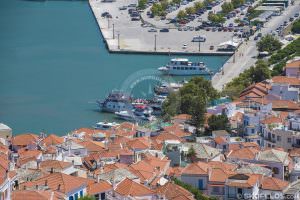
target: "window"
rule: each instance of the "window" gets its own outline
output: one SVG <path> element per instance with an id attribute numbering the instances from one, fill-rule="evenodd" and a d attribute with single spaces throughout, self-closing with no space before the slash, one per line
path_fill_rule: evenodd
<path id="1" fill-rule="evenodd" d="M 83 197 L 83 191 L 81 189 L 80 193 L 80 197 Z"/>
<path id="2" fill-rule="evenodd" d="M 216 186 L 214 187 L 212 187 L 212 193 L 215 194 L 219 194 L 220 190 L 220 188 Z"/>
<path id="3" fill-rule="evenodd" d="M 291 138 L 287 138 L 287 142 L 290 143 L 291 143 Z"/>
<path id="4" fill-rule="evenodd" d="M 73 196 L 71 196 L 70 195 L 69 200 L 74 200 Z"/>
<path id="5" fill-rule="evenodd" d="M 276 135 L 272 134 L 272 138 L 275 138 L 275 136 Z"/>
<path id="6" fill-rule="evenodd" d="M 279 169 L 276 167 L 273 168 L 273 173 L 275 174 L 279 174 Z"/>
<path id="7" fill-rule="evenodd" d="M 277 141 L 281 141 L 281 136 L 277 136 Z"/>
<path id="8" fill-rule="evenodd" d="M 106 197 L 105 193 L 101 193 L 101 200 L 105 200 L 106 198 Z"/>
<path id="9" fill-rule="evenodd" d="M 78 193 L 77 193 L 73 196 L 75 196 L 75 200 L 78 200 Z"/>
<path id="10" fill-rule="evenodd" d="M 251 129 L 251 131 L 254 135 L 255 132 L 255 129 Z"/>
<path id="11" fill-rule="evenodd" d="M 236 194 L 235 189 L 236 188 L 230 187 L 228 189 L 228 197 L 231 198 L 236 198 Z"/>
<path id="12" fill-rule="evenodd" d="M 237 191 L 238 194 L 242 194 L 243 193 L 243 189 L 242 188 L 238 188 Z"/>

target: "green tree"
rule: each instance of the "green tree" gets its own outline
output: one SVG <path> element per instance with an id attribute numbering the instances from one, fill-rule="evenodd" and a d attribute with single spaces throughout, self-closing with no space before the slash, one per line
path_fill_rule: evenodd
<path id="1" fill-rule="evenodd" d="M 293 23 L 291 31 L 295 34 L 300 34 L 300 19 L 299 19 Z"/>
<path id="2" fill-rule="evenodd" d="M 233 4 L 230 2 L 224 2 L 221 7 L 222 8 L 222 12 L 225 14 L 226 14 L 232 11 L 233 10 L 234 10 Z"/>
<path id="3" fill-rule="evenodd" d="M 144 9 L 145 9 L 147 4 L 147 0 L 139 0 L 138 3 L 138 8 L 143 10 Z"/>
<path id="4" fill-rule="evenodd" d="M 230 131 L 230 126 L 229 121 L 226 115 L 224 114 L 220 115 L 212 115 L 210 118 L 209 116 L 208 123 L 210 131 L 219 130 L 225 130 Z"/>
<path id="5" fill-rule="evenodd" d="M 262 60 L 258 60 L 256 63 L 255 67 L 251 67 L 250 70 L 251 81 L 254 83 L 260 82 L 267 79 L 271 78 L 271 72 L 266 62 Z"/>
<path id="6" fill-rule="evenodd" d="M 187 7 L 185 10 L 188 15 L 195 14 L 196 13 L 196 9 L 193 7 Z"/>
<path id="7" fill-rule="evenodd" d="M 196 154 L 195 150 L 193 146 L 191 146 L 188 151 L 187 156 L 188 160 L 191 162 L 195 162 L 196 160 Z"/>
<path id="8" fill-rule="evenodd" d="M 177 18 L 180 20 L 185 18 L 187 15 L 185 11 L 184 10 L 180 10 L 177 14 Z"/>
<path id="9" fill-rule="evenodd" d="M 192 115 L 191 121 L 194 126 L 198 129 L 203 126 L 205 118 L 206 108 L 207 104 L 205 95 L 203 96 L 197 96 L 193 98 L 193 101 L 191 105 L 192 109 L 190 114 Z"/>
<path id="10" fill-rule="evenodd" d="M 197 11 L 203 8 L 204 8 L 204 6 L 203 2 L 195 2 L 194 5 L 195 10 Z"/>
<path id="11" fill-rule="evenodd" d="M 159 16 L 163 15 L 163 10 L 164 12 L 162 5 L 160 3 L 156 3 L 152 5 L 151 10 L 152 14 L 155 16 Z"/>
<path id="12" fill-rule="evenodd" d="M 169 94 L 167 99 L 164 102 L 162 108 L 162 112 L 163 120 L 168 121 L 174 116 L 179 113 L 180 113 L 180 98 L 179 93 L 173 92 Z"/>
<path id="13" fill-rule="evenodd" d="M 231 0 L 231 2 L 234 8 L 238 8 L 239 7 L 245 3 L 245 0 Z"/>
<path id="14" fill-rule="evenodd" d="M 255 66 L 253 66 L 246 70 L 237 77 L 227 84 L 225 88 L 222 92 L 223 95 L 227 95 L 233 99 L 236 99 L 242 91 L 243 90 L 247 87 L 254 83 L 260 82 L 271 77 L 271 73 L 266 62 L 262 60 L 258 60 Z"/>
<path id="15" fill-rule="evenodd" d="M 207 80 L 202 77 L 194 77 L 177 92 L 170 94 L 164 103 L 162 109 L 163 110 L 162 114 L 164 120 L 168 120 L 173 116 L 181 113 L 188 114 L 192 115 L 192 123 L 197 127 L 201 127 L 204 122 L 204 115 L 206 111 L 206 106 L 208 102 L 219 97 L 219 93 L 212 87 L 211 82 Z"/>
<path id="16" fill-rule="evenodd" d="M 273 52 L 278 50 L 280 49 L 282 45 L 280 41 L 273 36 L 268 34 L 268 35 L 265 36 L 261 38 L 262 39 L 258 42 L 257 43 L 257 47 L 260 52 L 265 51 L 266 51 L 270 53 L 274 53 Z"/>
<path id="17" fill-rule="evenodd" d="M 167 0 L 162 0 L 160 3 L 162 7 L 162 9 L 164 12 L 167 8 L 169 4 L 169 1 Z"/>
<path id="18" fill-rule="evenodd" d="M 181 2 L 181 0 L 172 0 L 172 3 L 176 4 L 180 4 Z"/>
<path id="19" fill-rule="evenodd" d="M 208 18 L 208 20 L 214 23 L 219 23 L 223 24 L 225 21 L 224 17 L 222 16 L 224 15 L 219 14 L 209 13 Z"/>

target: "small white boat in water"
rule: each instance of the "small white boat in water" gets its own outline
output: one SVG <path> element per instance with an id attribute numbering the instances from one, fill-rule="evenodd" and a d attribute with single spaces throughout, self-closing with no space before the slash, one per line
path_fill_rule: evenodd
<path id="1" fill-rule="evenodd" d="M 203 62 L 192 62 L 185 58 L 174 58 L 165 66 L 158 68 L 158 70 L 167 75 L 181 75 L 185 76 L 190 75 L 208 75 L 212 74 L 208 68 L 207 68 Z"/>
<path id="2" fill-rule="evenodd" d="M 143 105 L 137 105 L 139 106 L 134 106 L 136 107 L 132 110 L 125 110 L 117 112 L 115 112 L 116 116 L 121 119 L 123 119 L 129 121 L 140 121 L 138 120 L 145 121 L 152 121 L 156 120 L 156 117 L 152 115 L 153 109 L 150 107 Z"/>
<path id="3" fill-rule="evenodd" d="M 112 122 L 99 122 L 95 124 L 97 125 L 93 127 L 96 129 L 101 130 L 107 130 L 120 125 L 121 124 L 119 124 L 115 122 L 110 123 Z"/>

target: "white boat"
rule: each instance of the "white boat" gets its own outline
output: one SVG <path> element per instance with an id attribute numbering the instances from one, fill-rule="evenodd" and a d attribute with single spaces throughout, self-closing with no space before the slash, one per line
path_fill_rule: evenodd
<path id="1" fill-rule="evenodd" d="M 117 112 L 115 112 L 116 116 L 121 119 L 123 119 L 129 121 L 140 121 L 138 120 L 145 121 L 152 121 L 156 120 L 155 116 L 152 115 L 153 109 L 150 107 L 143 105 L 138 105 L 140 106 L 136 106 L 133 110 L 125 110 Z"/>
<path id="2" fill-rule="evenodd" d="M 203 62 L 192 62 L 185 58 L 174 58 L 165 66 L 158 68 L 158 70 L 167 75 L 208 75 L 212 74 L 208 68 L 207 68 Z"/>
<path id="3" fill-rule="evenodd" d="M 133 108 L 132 105 L 132 101 L 133 101 L 132 97 L 122 92 L 118 91 L 113 91 L 102 101 L 98 100 L 97 102 L 99 106 L 101 111 L 108 112 L 112 112 L 112 113 L 124 110 L 128 110 Z"/>
<path id="4" fill-rule="evenodd" d="M 96 129 L 101 130 L 107 130 L 117 126 L 121 124 L 119 124 L 115 122 L 110 123 L 112 122 L 99 122 L 95 124 L 97 125 L 93 127 Z"/>

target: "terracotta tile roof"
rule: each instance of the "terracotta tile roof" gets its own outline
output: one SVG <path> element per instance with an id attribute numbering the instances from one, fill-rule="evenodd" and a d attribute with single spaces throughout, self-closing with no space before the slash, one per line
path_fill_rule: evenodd
<path id="1" fill-rule="evenodd" d="M 138 162 L 131 165 L 130 164 L 129 170 L 131 170 L 135 175 L 139 176 L 142 181 L 149 180 L 150 180 L 156 176 L 156 175 L 161 173 L 162 171 L 167 169 L 168 168 L 170 164 L 170 160 L 168 160 L 165 158 L 162 159 L 160 158 L 149 155 L 146 155 L 144 159 Z"/>
<path id="2" fill-rule="evenodd" d="M 240 97 L 241 99 L 245 99 L 247 97 L 245 96 L 259 97 L 263 97 L 267 95 L 268 94 L 268 90 L 272 87 L 267 83 L 263 83 L 261 82 L 259 83 L 253 84 L 248 87 L 241 92 Z"/>
<path id="3" fill-rule="evenodd" d="M 282 123 L 282 119 L 278 117 L 272 116 L 270 117 L 269 117 L 261 121 L 262 124 L 273 124 L 278 123 L 276 124 L 281 123 Z"/>
<path id="4" fill-rule="evenodd" d="M 224 137 L 220 136 L 219 136 L 215 138 L 214 139 L 215 143 L 218 144 L 222 144 L 227 143 L 226 139 Z"/>
<path id="5" fill-rule="evenodd" d="M 294 157 L 300 157 L 300 148 L 294 148 L 289 152 L 289 156 Z"/>
<path id="6" fill-rule="evenodd" d="M 275 100 L 271 101 L 272 105 L 272 109 L 279 109 L 294 110 L 300 110 L 300 108 L 299 104 L 298 104 L 295 102 L 287 100 Z"/>
<path id="7" fill-rule="evenodd" d="M 62 194 L 61 196 L 59 193 L 51 191 L 50 191 L 32 190 L 15 190 L 14 192 L 13 190 L 11 196 L 12 200 L 25 200 L 23 199 L 30 200 L 57 200 L 61 198 L 62 198 Z M 27 198 L 24 198 L 25 197 Z"/>
<path id="8" fill-rule="evenodd" d="M 288 61 L 285 67 L 286 68 L 299 68 L 300 66 L 300 60 L 298 59 L 299 60 L 294 60 Z"/>
<path id="9" fill-rule="evenodd" d="M 57 169 L 61 170 L 69 167 L 72 166 L 72 163 L 68 162 L 61 161 L 55 160 L 44 160 L 46 161 L 42 161 L 40 164 L 40 168 L 49 169 L 54 168 L 52 169 Z"/>
<path id="10" fill-rule="evenodd" d="M 174 199 L 182 200 L 186 199 L 193 200 L 194 198 L 193 194 L 191 193 L 185 189 L 173 183 L 169 182 L 164 185 L 159 187 L 156 189 L 156 193 L 160 195 L 160 196 L 164 196 L 166 199 L 171 200 L 176 200 Z"/>
<path id="11" fill-rule="evenodd" d="M 154 193 L 154 192 L 145 186 L 135 182 L 127 178 L 118 184 L 115 190 L 117 193 L 123 196 L 128 196 L 137 197 L 153 195 Z"/>
<path id="12" fill-rule="evenodd" d="M 42 155 L 42 151 L 38 150 L 31 150 L 23 149 L 19 149 L 18 152 L 18 154 L 21 159 L 26 158 L 32 157 L 37 158 L 41 155 Z"/>
<path id="13" fill-rule="evenodd" d="M 135 138 L 131 140 L 130 140 L 126 143 L 128 147 L 129 148 L 133 150 L 136 149 L 150 149 L 151 145 L 149 138 L 143 137 L 138 137 L 140 138 Z"/>
<path id="14" fill-rule="evenodd" d="M 65 194 L 72 191 L 77 190 L 77 189 L 86 187 L 88 183 L 88 179 L 86 179 L 69 175 L 61 173 L 53 173 L 48 175 L 47 175 L 40 178 L 34 181 L 25 183 L 25 185 L 30 186 L 32 187 L 36 185 L 40 186 L 44 186 L 46 182 L 47 184 L 47 186 L 53 191 L 57 191 Z"/>
<path id="15" fill-rule="evenodd" d="M 183 168 L 181 167 L 169 167 L 166 173 L 168 176 L 173 176 L 177 177 L 181 176 Z"/>
<path id="16" fill-rule="evenodd" d="M 56 136 L 58 135 L 51 134 L 49 135 L 45 138 L 42 140 L 42 143 L 46 145 L 46 146 L 55 145 L 62 144 L 64 142 L 64 138 L 60 137 Z"/>
<path id="17" fill-rule="evenodd" d="M 35 142 L 38 140 L 38 136 L 34 134 L 29 133 L 27 134 L 23 134 L 12 137 L 12 140 L 11 141 L 13 145 L 18 146 L 26 146 Z"/>
<path id="18" fill-rule="evenodd" d="M 177 140 L 182 142 L 184 141 L 181 137 L 175 136 L 177 135 L 170 133 L 164 132 L 160 134 L 159 135 L 154 137 L 153 139 L 155 139 L 155 140 L 163 142 L 167 140 Z"/>
<path id="19" fill-rule="evenodd" d="M 87 189 L 87 193 L 90 195 L 100 194 L 100 193 L 112 190 L 112 185 L 106 181 L 100 181 L 100 182 L 89 185 Z"/>
<path id="20" fill-rule="evenodd" d="M 105 150 L 104 144 L 100 142 L 92 141 L 82 141 L 84 142 L 77 143 L 79 144 L 86 148 L 88 151 L 89 152 L 101 152 Z"/>
<path id="21" fill-rule="evenodd" d="M 231 187 L 249 188 L 253 188 L 253 186 L 261 180 L 262 176 L 263 175 L 253 174 L 235 174 L 237 175 L 229 176 L 225 184 Z"/>
<path id="22" fill-rule="evenodd" d="M 235 172 L 233 171 L 228 170 L 220 168 L 211 168 L 211 170 L 209 172 L 209 180 L 210 182 L 214 182 L 225 183 L 226 179 L 231 175 L 235 174 Z"/>
<path id="23" fill-rule="evenodd" d="M 256 155 L 260 151 L 255 148 L 243 148 L 241 149 L 233 150 L 228 153 L 227 158 L 242 159 L 252 160 L 255 159 Z"/>
<path id="24" fill-rule="evenodd" d="M 276 76 L 272 78 L 272 81 L 275 83 L 281 83 L 285 84 L 294 85 L 296 86 L 297 84 L 299 87 L 300 83 L 300 79 L 298 78 L 283 76 Z"/>
<path id="25" fill-rule="evenodd" d="M 264 177 L 262 180 L 261 184 L 261 188 L 265 190 L 280 191 L 281 191 L 288 187 L 289 183 L 289 182 L 276 178 L 272 177 Z"/>
<path id="26" fill-rule="evenodd" d="M 192 163 L 188 165 L 182 170 L 182 174 L 191 175 L 208 175 L 208 171 L 209 165 L 207 163 L 203 162 L 198 162 L 196 163 Z"/>
<path id="27" fill-rule="evenodd" d="M 170 133 L 175 135 L 179 137 L 186 137 L 191 135 L 191 133 L 187 131 L 186 132 L 180 124 L 175 124 L 171 126 L 164 127 L 164 132 Z"/>

